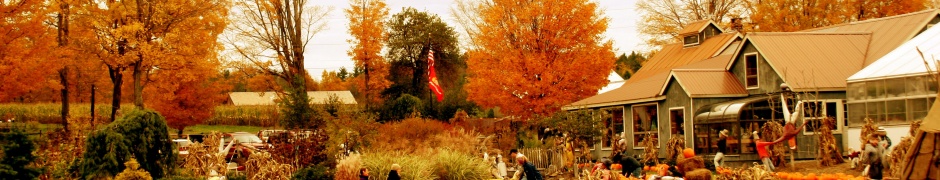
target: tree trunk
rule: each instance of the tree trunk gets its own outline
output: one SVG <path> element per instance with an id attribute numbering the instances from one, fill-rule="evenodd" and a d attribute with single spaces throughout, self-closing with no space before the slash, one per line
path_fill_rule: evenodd
<path id="1" fill-rule="evenodd" d="M 69 130 L 69 125 L 67 120 L 69 115 L 69 102 L 68 93 L 69 95 L 68 88 L 68 83 L 67 79 L 68 75 L 68 69 L 67 67 L 60 70 L 59 73 L 60 81 L 63 86 L 64 87 L 60 90 L 62 99 L 61 118 L 63 127 L 66 132 L 70 131 Z"/>
<path id="2" fill-rule="evenodd" d="M 116 111 L 120 108 L 121 98 L 121 87 L 123 83 L 123 79 L 122 68 L 118 68 L 108 67 L 109 73 L 113 85 L 112 102 L 110 122 L 114 122 L 117 116 Z"/>
<path id="3" fill-rule="evenodd" d="M 143 85 L 142 82 L 144 71 L 142 65 L 142 59 L 138 59 L 138 62 L 133 64 L 133 75 L 132 73 L 133 78 L 134 92 L 133 90 L 134 101 L 134 105 L 139 109 L 144 109 L 144 104 L 142 96 Z M 143 58 L 139 56 L 138 56 L 138 58 Z"/>
<path id="4" fill-rule="evenodd" d="M 91 91 L 90 100 L 90 113 L 91 117 L 90 124 L 91 124 L 93 128 L 91 129 L 94 129 L 94 125 L 96 117 L 95 115 L 96 111 L 95 104 L 95 94 L 96 88 L 94 83 L 93 85 L 92 83 L 90 93 Z"/>

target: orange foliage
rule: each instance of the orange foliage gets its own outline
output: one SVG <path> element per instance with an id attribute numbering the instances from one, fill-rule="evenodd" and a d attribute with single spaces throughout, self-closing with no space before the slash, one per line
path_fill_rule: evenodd
<path id="1" fill-rule="evenodd" d="M 345 10 L 347 18 L 350 20 L 348 32 L 354 37 L 348 41 L 355 45 L 347 52 L 355 62 L 357 68 L 363 69 L 364 73 L 362 78 L 357 78 L 356 84 L 359 89 L 366 97 L 366 104 L 371 104 L 381 102 L 381 98 L 380 93 L 390 86 L 392 82 L 387 79 L 389 69 L 389 65 L 380 54 L 387 35 L 385 31 L 385 20 L 388 15 L 388 8 L 383 0 L 350 0 L 350 8 Z"/>
<path id="2" fill-rule="evenodd" d="M 602 35 L 607 29 L 609 19 L 602 16 L 596 2 L 585 0 L 539 0 L 527 1 L 505 0 L 490 0 L 482 3 L 476 9 L 481 24 L 476 27 L 480 30 L 470 33 L 474 48 L 468 51 L 468 83 L 466 87 L 469 99 L 487 108 L 500 107 L 501 112 L 511 115 L 517 115 L 525 118 L 534 115 L 548 115 L 562 106 L 596 94 L 598 89 L 606 85 L 608 73 L 612 70 L 615 59 L 610 41 L 603 41 Z"/>
<path id="3" fill-rule="evenodd" d="M 902 1 L 892 0 L 851 0 L 847 1 L 837 0 L 764 0 L 756 2 L 748 0 L 748 7 L 751 12 L 750 20 L 755 31 L 779 31 L 788 32 L 820 27 L 850 22 L 896 15 L 919 11 L 926 9 L 927 3 L 923 0 L 906 0 Z"/>
<path id="4" fill-rule="evenodd" d="M 320 80 L 318 90 L 323 91 L 334 91 L 347 90 L 347 82 L 343 80 L 339 77 L 338 73 L 334 71 L 330 71 L 330 72 L 324 70 L 321 77 L 321 82 Z"/>
<path id="5" fill-rule="evenodd" d="M 418 151 L 430 146 L 429 142 L 433 137 L 446 131 L 453 128 L 449 125 L 439 121 L 416 118 L 410 118 L 394 123 L 384 123 L 378 130 L 378 135 L 374 145 L 373 144 L 373 149 L 379 149 L 391 151 L 396 151 L 413 152 Z"/>
<path id="6" fill-rule="evenodd" d="M 48 75 L 52 74 L 58 68 L 51 62 L 55 60 L 46 57 L 46 55 L 55 44 L 55 34 L 51 33 L 52 29 L 42 23 L 46 18 L 46 13 L 41 0 L 13 0 L 0 3 L 0 42 L 0 83 L 0 102 L 8 102 L 17 97 L 50 84 L 55 84 L 54 81 L 46 79 Z"/>

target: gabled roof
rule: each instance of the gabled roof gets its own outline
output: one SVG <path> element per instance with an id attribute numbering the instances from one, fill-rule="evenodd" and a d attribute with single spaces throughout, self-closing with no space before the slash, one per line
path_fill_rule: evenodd
<path id="1" fill-rule="evenodd" d="M 607 79 L 609 81 L 607 85 L 598 90 L 598 94 L 604 93 L 615 89 L 620 87 L 624 84 L 625 80 L 618 74 L 617 73 L 612 71 L 609 75 Z"/>
<path id="2" fill-rule="evenodd" d="M 701 21 L 697 21 L 690 23 L 683 28 L 678 34 L 680 37 L 683 36 L 691 34 L 696 34 L 702 31 L 707 27 L 710 25 L 712 25 L 716 27 L 718 27 L 717 25 L 710 20 L 699 20 Z"/>
<path id="3" fill-rule="evenodd" d="M 940 27 L 934 26 L 898 47 L 881 58 L 853 75 L 846 80 L 849 82 L 853 82 L 869 80 L 908 76 L 915 75 L 922 75 L 927 73 L 927 68 L 936 72 L 936 62 L 932 60 L 940 57 Z M 929 65 L 925 65 L 924 60 L 918 51 L 918 49 L 923 53 L 924 57 Z"/>
<path id="4" fill-rule="evenodd" d="M 769 64 L 794 91 L 817 91 L 844 90 L 846 86 L 845 78 L 847 78 L 862 68 L 871 38 L 871 33 L 818 33 L 796 32 L 786 32 L 782 33 L 751 33 L 745 38 L 744 43 L 750 42 L 766 60 Z"/>
<path id="5" fill-rule="evenodd" d="M 231 92 L 229 95 L 233 105 L 237 106 L 250 105 L 274 105 L 276 104 L 275 100 L 278 98 L 276 93 L 272 91 L 266 92 Z M 307 91 L 308 98 L 311 100 L 309 104 L 327 104 L 329 100 L 330 96 L 336 96 L 341 104 L 357 104 L 357 103 L 353 95 L 348 91 Z"/>
<path id="6" fill-rule="evenodd" d="M 674 68 L 698 62 L 709 58 L 719 53 L 740 37 L 738 33 L 725 33 L 707 39 L 698 46 L 688 47 L 683 47 L 683 43 L 675 43 L 664 46 L 662 50 L 649 59 L 647 63 L 639 70 L 619 88 L 603 93 L 575 102 L 564 107 L 566 109 L 573 109 L 585 107 L 598 107 L 632 103 L 639 102 L 646 102 L 656 100 L 660 100 L 664 97 L 660 95 L 660 89 L 654 87 L 660 87 L 667 82 L 671 71 Z"/>
<path id="7" fill-rule="evenodd" d="M 923 30 L 930 21 L 940 15 L 940 11 L 936 9 L 931 9 L 907 14 L 848 23 L 805 30 L 803 32 L 833 33 L 836 32 L 871 32 L 872 36 L 871 45 L 863 65 L 867 66 L 910 39 Z"/>
<path id="8" fill-rule="evenodd" d="M 718 69 L 714 70 L 673 70 L 670 79 L 675 79 L 678 83 L 685 91 L 687 96 L 692 98 L 709 97 L 744 97 L 748 96 L 748 93 L 744 87 L 733 74 L 723 69 Z M 664 94 L 668 83 L 663 85 L 660 94 Z"/>

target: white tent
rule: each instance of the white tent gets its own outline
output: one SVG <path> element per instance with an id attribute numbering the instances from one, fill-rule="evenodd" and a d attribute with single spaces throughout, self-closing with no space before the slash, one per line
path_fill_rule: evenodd
<path id="1" fill-rule="evenodd" d="M 620 87 L 624 84 L 625 80 L 618 74 L 617 73 L 612 71 L 609 75 L 608 78 L 609 82 L 608 85 L 602 88 L 598 91 L 598 94 L 600 94 L 616 89 Z"/>

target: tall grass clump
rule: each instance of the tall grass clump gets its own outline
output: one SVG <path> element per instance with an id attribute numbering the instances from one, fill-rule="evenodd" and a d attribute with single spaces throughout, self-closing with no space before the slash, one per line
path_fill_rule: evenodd
<path id="1" fill-rule="evenodd" d="M 335 172 L 334 178 L 337 180 L 358 180 L 359 170 L 364 166 L 360 154 L 354 153 L 346 156 L 339 160 L 336 167 Z M 378 172 L 373 170 L 368 170 L 372 173 Z"/>
<path id="2" fill-rule="evenodd" d="M 434 172 L 434 161 L 426 155 L 408 154 L 397 152 L 374 152 L 362 154 L 362 161 L 366 168 L 369 169 L 371 177 L 378 177 L 381 179 L 388 176 L 392 164 L 400 164 L 402 171 L 400 174 L 403 179 L 438 179 L 438 176 Z"/>
<path id="3" fill-rule="evenodd" d="M 491 178 L 488 173 L 489 167 L 482 159 L 472 155 L 449 150 L 442 150 L 435 155 L 436 164 L 434 167 L 434 174 L 442 179 L 484 179 Z"/>

